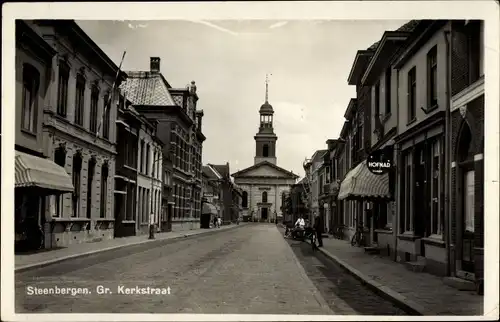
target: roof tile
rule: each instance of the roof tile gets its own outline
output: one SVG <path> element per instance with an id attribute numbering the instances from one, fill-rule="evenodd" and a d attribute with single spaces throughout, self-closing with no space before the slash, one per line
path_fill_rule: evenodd
<path id="1" fill-rule="evenodd" d="M 121 90 L 126 93 L 127 98 L 135 105 L 173 106 L 176 105 L 163 78 L 160 73 L 142 72 L 125 72 L 129 75 L 127 79 L 120 87 Z"/>

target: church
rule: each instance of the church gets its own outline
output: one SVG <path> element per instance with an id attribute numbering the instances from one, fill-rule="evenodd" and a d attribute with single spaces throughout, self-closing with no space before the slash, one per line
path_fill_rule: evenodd
<path id="1" fill-rule="evenodd" d="M 232 174 L 235 183 L 243 190 L 242 195 L 242 217 L 250 217 L 252 221 L 267 222 L 273 222 L 284 214 L 281 213 L 282 196 L 284 191 L 288 191 L 291 185 L 295 184 L 298 176 L 292 172 L 284 169 L 277 165 L 276 151 L 276 143 L 278 138 L 274 132 L 273 125 L 273 108 L 268 101 L 268 82 L 266 76 L 266 89 L 265 102 L 260 108 L 259 112 L 260 116 L 260 124 L 258 132 L 254 137 L 256 150 L 255 150 L 254 165 Z"/>

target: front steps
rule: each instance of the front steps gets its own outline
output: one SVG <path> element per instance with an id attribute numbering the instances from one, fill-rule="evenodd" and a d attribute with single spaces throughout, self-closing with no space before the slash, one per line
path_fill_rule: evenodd
<path id="1" fill-rule="evenodd" d="M 472 281 L 464 279 L 457 277 L 446 277 L 442 279 L 444 283 L 445 284 L 458 290 L 463 291 L 478 291 L 477 288 L 476 284 Z"/>
<path id="2" fill-rule="evenodd" d="M 425 257 L 419 256 L 417 256 L 417 260 L 415 261 L 405 262 L 405 265 L 407 269 L 413 272 L 420 273 L 424 271 L 426 263 L 425 261 Z"/>

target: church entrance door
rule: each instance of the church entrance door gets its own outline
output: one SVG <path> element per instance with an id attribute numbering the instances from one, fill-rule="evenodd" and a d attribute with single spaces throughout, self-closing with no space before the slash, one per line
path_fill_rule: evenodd
<path id="1" fill-rule="evenodd" d="M 261 220 L 263 221 L 267 221 L 268 219 L 268 209 L 267 207 L 263 207 L 261 210 Z"/>

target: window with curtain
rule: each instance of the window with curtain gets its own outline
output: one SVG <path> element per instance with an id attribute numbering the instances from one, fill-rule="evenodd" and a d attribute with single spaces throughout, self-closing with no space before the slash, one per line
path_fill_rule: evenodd
<path id="1" fill-rule="evenodd" d="M 22 129 L 32 133 L 36 132 L 37 128 L 38 98 L 39 89 L 40 83 L 40 75 L 37 69 L 33 66 L 29 64 L 23 64 L 23 82 L 22 101 L 21 124 Z"/>

